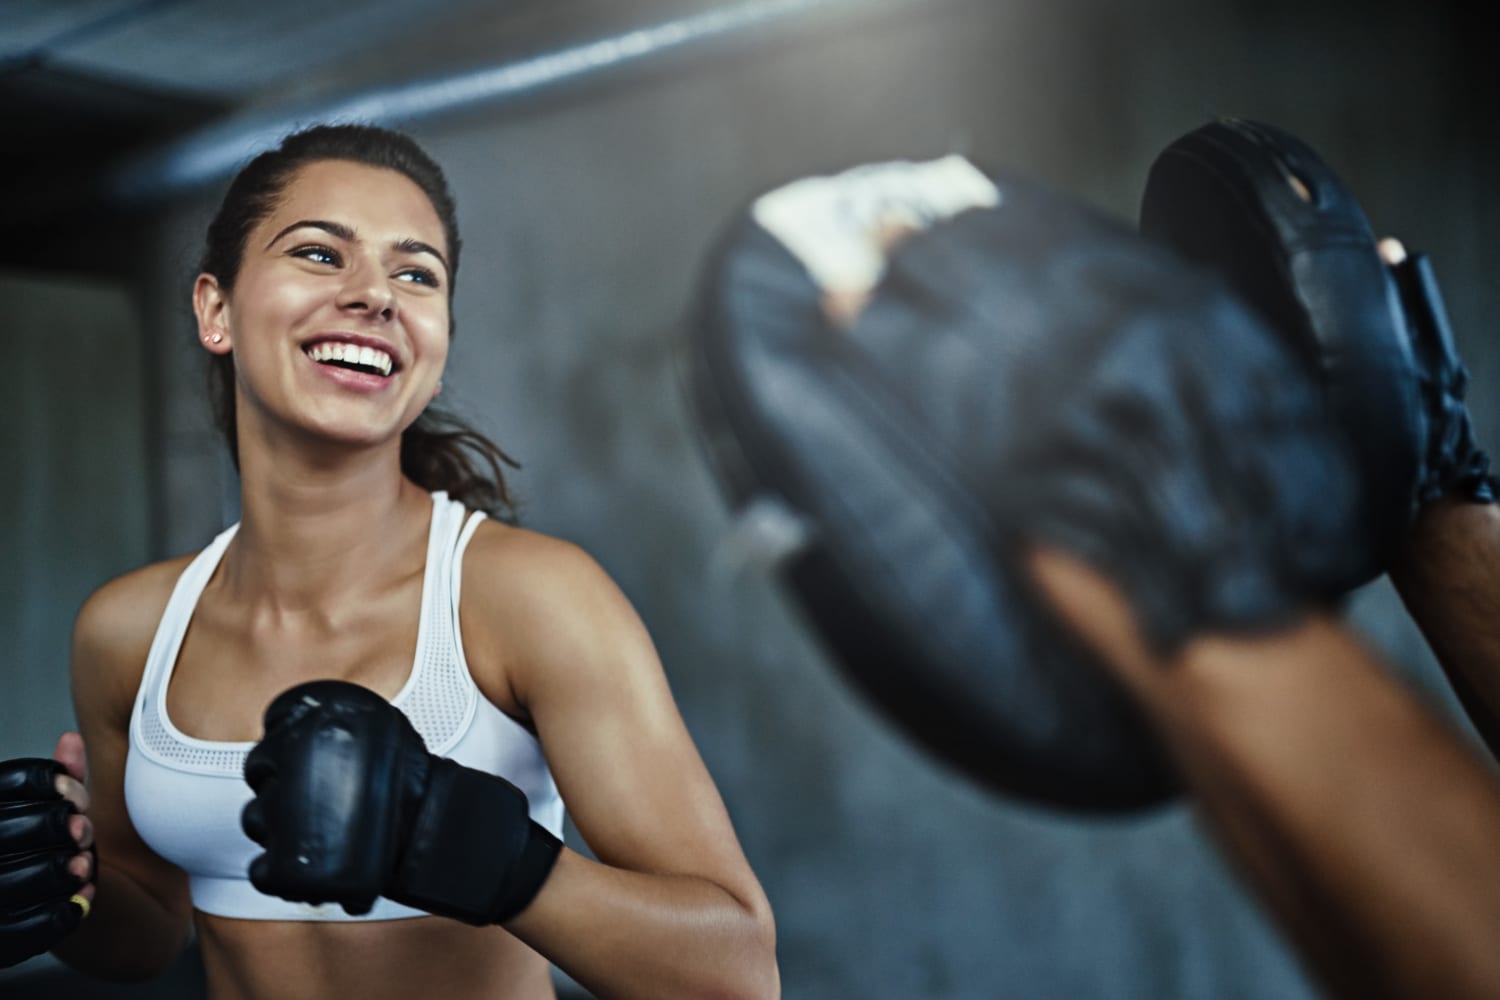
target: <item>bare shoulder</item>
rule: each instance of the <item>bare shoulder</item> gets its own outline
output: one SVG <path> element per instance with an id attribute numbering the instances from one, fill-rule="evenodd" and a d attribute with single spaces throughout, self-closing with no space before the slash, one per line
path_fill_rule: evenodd
<path id="1" fill-rule="evenodd" d="M 542 533 L 486 521 L 477 531 L 465 555 L 463 573 L 463 623 L 466 650 L 476 644 L 503 676 L 512 696 L 524 705 L 542 678 L 558 682 L 570 677 L 579 680 L 605 663 L 621 664 L 621 656 L 600 657 L 601 650 L 651 649 L 645 629 L 626 596 L 593 557 L 576 544 Z M 478 666 L 471 651 L 470 668 Z M 655 663 L 653 650 L 648 662 Z"/>
<path id="2" fill-rule="evenodd" d="M 109 581 L 92 593 L 79 610 L 73 631 L 73 679 L 75 692 L 90 691 L 110 697 L 111 702 L 123 698 L 127 705 L 133 698 L 158 623 L 178 578 L 194 556 L 188 555 L 146 566 Z"/>
<path id="3" fill-rule="evenodd" d="M 478 527 L 465 556 L 464 584 L 466 593 L 471 582 L 479 589 L 475 596 L 488 603 L 497 599 L 502 605 L 518 601 L 528 610 L 535 611 L 538 605 L 553 601 L 586 598 L 592 593 L 618 594 L 618 590 L 605 572 L 583 548 L 569 541 L 530 530 L 487 520 Z"/>

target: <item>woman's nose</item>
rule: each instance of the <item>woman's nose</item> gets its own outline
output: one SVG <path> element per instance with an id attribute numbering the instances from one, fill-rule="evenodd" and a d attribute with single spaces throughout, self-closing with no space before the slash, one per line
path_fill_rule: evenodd
<path id="1" fill-rule="evenodd" d="M 361 260 L 352 263 L 346 274 L 346 279 L 340 293 L 338 305 L 342 309 L 365 313 L 389 320 L 394 314 L 396 301 L 394 292 L 383 268 L 374 262 Z"/>

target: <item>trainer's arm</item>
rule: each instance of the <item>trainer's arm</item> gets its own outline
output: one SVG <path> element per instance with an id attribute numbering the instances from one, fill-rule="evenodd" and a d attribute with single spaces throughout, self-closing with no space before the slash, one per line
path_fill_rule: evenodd
<path id="1" fill-rule="evenodd" d="M 1444 499 L 1424 506 L 1389 572 L 1395 587 L 1436 655 L 1460 699 L 1491 751 L 1500 754 L 1500 505 Z"/>
<path id="2" fill-rule="evenodd" d="M 124 800 L 124 775 L 129 717 L 150 634 L 142 641 L 140 577 L 117 580 L 92 596 L 80 612 L 74 630 L 72 682 L 74 705 L 87 756 L 89 809 L 98 856 L 97 887 L 90 916 L 52 952 L 65 963 L 91 975 L 114 980 L 144 980 L 165 971 L 186 945 L 192 919 L 185 874 L 157 857 L 138 837 L 127 815 Z M 144 620 L 154 624 L 160 609 Z"/>
<path id="3" fill-rule="evenodd" d="M 630 603 L 591 558 L 568 543 L 498 526 L 476 538 L 465 567 L 465 619 L 465 644 L 481 687 L 497 702 L 517 704 L 530 716 L 574 823 L 598 860 L 565 849 L 534 902 L 505 926 L 595 994 L 604 997 L 774 997 L 780 995 L 771 908 L 738 843 L 723 803 L 677 711 L 652 643 Z M 502 663 L 511 691 L 494 691 L 496 674 L 476 665 L 476 658 Z"/>
<path id="4" fill-rule="evenodd" d="M 1211 637 L 1192 642 L 1169 663 L 1156 660 L 1142 641 L 1122 594 L 1104 578 L 1067 555 L 1040 551 L 1031 566 L 1051 601 L 1137 697 L 1153 719 L 1209 828 L 1324 986 L 1334 995 L 1353 997 L 1495 997 L 1500 988 L 1500 784 L 1436 716 L 1393 681 L 1348 631 L 1330 619 L 1315 615 L 1278 634 L 1258 639 Z"/>

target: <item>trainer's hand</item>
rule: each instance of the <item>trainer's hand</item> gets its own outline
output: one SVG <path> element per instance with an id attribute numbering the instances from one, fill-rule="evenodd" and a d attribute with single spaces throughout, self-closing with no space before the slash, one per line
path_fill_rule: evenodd
<path id="1" fill-rule="evenodd" d="M 820 291 L 824 313 L 832 324 L 845 329 L 852 326 L 868 302 L 894 248 L 911 235 L 963 211 L 981 206 L 994 207 L 1000 197 L 994 184 L 963 157 L 952 155 L 926 163 L 898 162 L 867 164 L 831 177 L 807 177 L 779 188 L 757 199 L 752 209 L 753 218 L 801 262 Z"/>
<path id="2" fill-rule="evenodd" d="M 0 967 L 9 967 L 48 950 L 78 926 L 94 896 L 93 828 L 87 817 L 88 801 L 83 742 L 77 733 L 66 733 L 58 742 L 55 759 L 23 758 L 0 762 Z"/>
<path id="3" fill-rule="evenodd" d="M 315 680 L 278 695 L 265 713 L 265 737 L 247 756 L 244 776 L 256 795 L 242 815 L 244 831 L 267 851 L 251 861 L 250 880 L 260 891 L 294 901 L 314 903 L 339 902 L 351 915 L 369 912 L 378 896 L 433 913 L 479 925 L 504 922 L 524 910 L 540 889 L 562 847 L 557 838 L 529 818 L 525 794 L 504 779 L 431 755 L 407 718 L 382 697 L 355 684 Z"/>

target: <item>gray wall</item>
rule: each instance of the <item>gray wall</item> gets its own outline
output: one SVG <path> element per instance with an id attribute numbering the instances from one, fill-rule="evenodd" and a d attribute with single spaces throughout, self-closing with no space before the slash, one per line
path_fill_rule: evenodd
<path id="1" fill-rule="evenodd" d="M 952 150 L 1044 177 L 1128 219 L 1152 158 L 1169 140 L 1220 112 L 1287 126 L 1318 146 L 1360 195 L 1375 223 L 1434 253 L 1474 378 L 1473 405 L 1485 439 L 1500 442 L 1500 352 L 1483 335 L 1498 303 L 1482 276 L 1493 255 L 1495 208 L 1484 186 L 1495 161 L 1453 32 L 1437 14 L 1367 5 L 1315 9 L 1159 0 L 1146 4 L 912 3 L 916 16 L 860 18 L 801 37 L 785 32 L 749 52 L 618 85 L 604 84 L 521 114 L 473 114 L 412 129 L 447 167 L 461 206 L 467 255 L 456 301 L 459 332 L 445 394 L 525 465 L 515 478 L 528 525 L 581 542 L 617 578 L 652 629 L 680 705 L 776 908 L 786 997 L 1296 997 L 1309 991 L 1294 963 L 1180 807 L 1109 824 L 1053 815 L 985 796 L 894 735 L 840 681 L 767 578 L 711 579 L 705 567 L 730 521 L 699 454 L 677 385 L 674 354 L 699 261 L 724 222 L 749 197 L 788 178 L 877 158 L 934 156 Z M 232 489 L 206 424 L 185 298 L 206 202 L 178 205 L 150 227 L 137 294 L 153 359 L 142 385 L 154 402 L 153 555 L 201 546 L 232 511 Z M 1377 584 L 1354 600 L 1354 619 L 1431 698 L 1453 707 L 1388 588 Z"/>
<path id="2" fill-rule="evenodd" d="M 141 330 L 134 301 L 123 286 L 100 281 L 8 272 L 0 274 L 0 301 L 6 304 L 0 331 L 5 363 L 0 365 L 0 398 L 5 401 L 9 418 L 0 422 L 0 446 L 8 470 L 0 484 L 0 552 L 0 635 L 5 637 L 3 696 L 0 700 L 0 758 L 50 754 L 59 734 L 73 724 L 67 684 L 71 618 L 90 592 L 105 580 L 142 564 L 148 556 L 145 408 Z"/>

